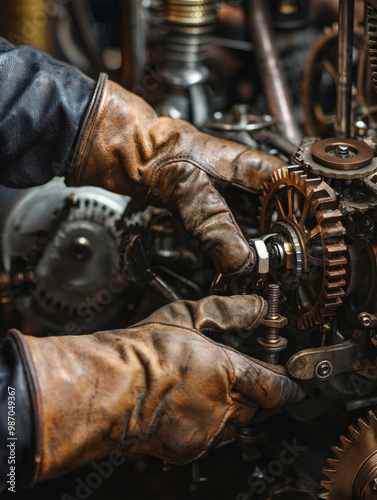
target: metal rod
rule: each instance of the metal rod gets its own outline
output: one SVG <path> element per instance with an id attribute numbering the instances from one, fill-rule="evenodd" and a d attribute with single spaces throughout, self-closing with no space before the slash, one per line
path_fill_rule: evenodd
<path id="1" fill-rule="evenodd" d="M 297 146 L 301 142 L 303 135 L 293 112 L 293 106 L 290 93 L 284 75 L 276 48 L 277 45 L 273 35 L 268 7 L 268 3 L 264 0 L 248 0 L 246 7 L 249 22 L 250 32 L 255 48 L 255 52 L 260 75 L 265 89 L 268 108 L 270 113 L 275 119 L 278 132 L 284 137 Z"/>
<path id="2" fill-rule="evenodd" d="M 147 21 L 145 8 L 140 0 L 122 0 L 122 56 L 121 79 L 121 84 L 130 90 L 136 91 L 141 84 L 147 64 Z"/>
<path id="3" fill-rule="evenodd" d="M 338 49 L 338 69 L 337 92 L 337 105 L 335 130 L 337 137 L 344 137 L 349 138 L 351 131 L 351 113 L 352 91 L 352 57 L 354 29 L 354 0 L 339 0 L 339 26 Z"/>

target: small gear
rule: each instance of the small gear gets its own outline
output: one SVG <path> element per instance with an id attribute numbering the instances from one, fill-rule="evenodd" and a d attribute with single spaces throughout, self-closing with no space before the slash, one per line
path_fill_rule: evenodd
<path id="1" fill-rule="evenodd" d="M 320 492 L 319 497 L 323 499 L 332 500 L 351 500 L 356 499 L 371 500 L 377 498 L 377 419 L 376 415 L 373 411 L 369 411 L 365 418 L 359 418 L 356 424 L 349 427 L 346 436 L 340 436 L 338 445 L 331 447 L 335 457 L 327 460 L 331 467 L 323 470 L 328 479 L 322 480 L 321 485 L 326 491 Z"/>
<path id="2" fill-rule="evenodd" d="M 13 256 L 21 256 L 33 270 L 33 286 L 15 298 L 15 306 L 23 315 L 46 331 L 54 334 L 69 333 L 89 333 L 108 325 L 111 320 L 120 314 L 126 316 L 125 301 L 131 293 L 131 288 L 123 275 L 118 262 L 121 233 L 117 223 L 130 203 L 130 198 L 105 191 L 99 188 L 89 187 L 67 188 L 61 179 L 55 179 L 44 186 L 30 189 L 21 195 L 8 214 L 4 227 L 8 235 L 2 246 L 2 255 L 5 271 L 10 274 Z M 136 298 L 134 293 L 129 304 Z"/>
<path id="3" fill-rule="evenodd" d="M 36 272 L 38 277 L 36 285 L 31 294 L 40 307 L 46 310 L 54 311 L 66 316 L 74 314 L 75 309 L 80 301 L 93 294 L 94 300 L 100 284 L 105 286 L 107 277 L 104 269 L 116 270 L 119 242 L 119 235 L 115 227 L 115 222 L 120 214 L 107 204 L 99 201 L 93 197 L 92 193 L 81 192 L 75 196 L 75 203 L 66 218 L 59 226 L 52 239 L 43 250 L 41 260 L 38 264 Z M 101 272 L 95 278 L 91 271 L 91 267 L 95 262 L 102 265 Z M 70 286 L 75 292 L 69 293 Z"/>
<path id="4" fill-rule="evenodd" d="M 281 223 L 288 224 L 296 233 L 301 247 L 302 263 L 302 274 L 298 286 L 294 289 L 285 286 L 284 274 L 278 276 L 284 296 L 284 313 L 289 319 L 290 323 L 301 330 L 309 329 L 318 324 L 322 324 L 335 315 L 344 295 L 346 258 L 344 253 L 347 249 L 342 239 L 346 232 L 341 221 L 342 215 L 338 208 L 338 200 L 333 189 L 319 177 L 310 177 L 297 167 L 284 167 L 272 173 L 270 181 L 265 183 L 260 199 L 259 218 L 259 229 L 261 234 L 268 234 Z"/>

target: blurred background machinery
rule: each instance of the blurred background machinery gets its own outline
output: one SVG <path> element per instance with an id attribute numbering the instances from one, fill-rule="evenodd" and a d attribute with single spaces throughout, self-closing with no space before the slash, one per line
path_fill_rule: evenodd
<path id="1" fill-rule="evenodd" d="M 95 79 L 101 71 L 150 102 L 160 115 L 188 120 L 207 133 L 227 138 L 280 157 L 290 165 L 274 173 L 258 198 L 233 188 L 219 186 L 258 259 L 252 277 L 228 279 L 221 276 L 169 212 L 151 207 L 130 216 L 128 206 L 130 199 L 91 187 L 68 189 L 61 180 L 21 193 L 2 188 L 0 201 L 2 230 L 0 292 L 1 335 L 12 325 L 34 335 L 82 334 L 105 328 L 126 327 L 164 304 L 179 299 L 197 299 L 209 294 L 258 293 L 270 301 L 269 315 L 260 329 L 214 339 L 270 363 L 279 363 L 308 389 L 304 401 L 276 412 L 260 411 L 252 425 L 240 429 L 237 439 L 189 467 L 167 468 L 154 459 L 123 465 L 100 488 L 90 489 L 91 498 L 116 499 L 126 496 L 136 499 L 307 499 L 320 498 L 339 499 L 376 497 L 377 313 L 377 182 L 376 69 L 377 1 L 342 0 L 231 0 L 227 1 L 201 0 L 13 0 L 0 3 L 0 34 L 16 44 L 29 43 L 71 63 Z M 78 473 L 83 482 L 93 468 L 89 468 L 28 492 L 27 498 L 74 496 Z"/>

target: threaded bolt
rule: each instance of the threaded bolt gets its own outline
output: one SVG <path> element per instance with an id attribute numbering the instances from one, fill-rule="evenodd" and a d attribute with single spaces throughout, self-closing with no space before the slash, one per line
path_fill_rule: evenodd
<path id="1" fill-rule="evenodd" d="M 349 147 L 346 145 L 339 145 L 338 148 L 338 153 L 340 158 L 348 158 L 350 155 Z"/>
<path id="2" fill-rule="evenodd" d="M 268 305 L 268 311 L 265 319 L 272 320 L 278 318 L 278 312 L 280 293 L 280 287 L 275 284 L 270 284 L 268 288 L 268 293 L 267 297 Z M 267 343 L 274 344 L 279 342 L 279 329 L 275 327 L 266 327 L 264 335 L 264 341 Z"/>

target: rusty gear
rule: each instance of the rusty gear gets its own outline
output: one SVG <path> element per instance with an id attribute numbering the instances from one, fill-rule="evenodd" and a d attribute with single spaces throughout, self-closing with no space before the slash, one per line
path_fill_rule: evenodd
<path id="1" fill-rule="evenodd" d="M 338 445 L 331 447 L 336 458 L 329 458 L 328 462 L 331 467 L 322 471 L 328 478 L 320 483 L 327 491 L 321 492 L 319 496 L 323 499 L 334 500 L 351 500 L 355 498 L 368 500 L 376 497 L 377 485 L 377 419 L 374 411 L 369 411 L 365 418 L 359 418 L 357 424 L 349 426 L 347 436 L 341 436 Z"/>
<path id="2" fill-rule="evenodd" d="M 303 272 L 298 286 L 294 290 L 284 286 L 284 279 L 281 284 L 284 295 L 284 315 L 288 317 L 290 324 L 297 326 L 300 330 L 308 329 L 317 324 L 322 324 L 335 315 L 338 307 L 342 304 L 345 271 L 346 260 L 345 255 L 346 247 L 343 241 L 345 230 L 341 222 L 342 215 L 338 208 L 338 203 L 334 190 L 319 177 L 309 177 L 302 170 L 285 167 L 272 173 L 270 181 L 264 184 L 259 211 L 259 227 L 261 234 L 268 234 L 275 222 L 283 222 L 289 224 L 297 234 L 302 251 L 302 264 Z"/>
<path id="3" fill-rule="evenodd" d="M 335 93 L 333 101 L 333 109 L 329 109 L 325 110 L 321 101 L 321 87 L 327 79 L 329 84 L 332 79 L 334 92 L 338 75 L 337 61 L 338 26 L 336 23 L 331 27 L 326 27 L 323 31 L 317 38 L 315 45 L 309 56 L 307 65 L 304 73 L 302 87 L 302 103 L 304 114 L 305 131 L 308 136 L 329 137 L 334 137 L 335 109 Z M 356 86 L 353 92 L 353 97 L 356 101 L 352 108 L 360 110 L 361 115 L 370 115 L 377 110 L 375 106 L 370 107 L 366 105 L 365 88 L 364 90 L 367 60 L 367 50 L 365 42 L 365 35 L 363 29 L 359 27 L 355 27 L 354 38 L 354 46 L 359 54 L 358 58 Z"/>

